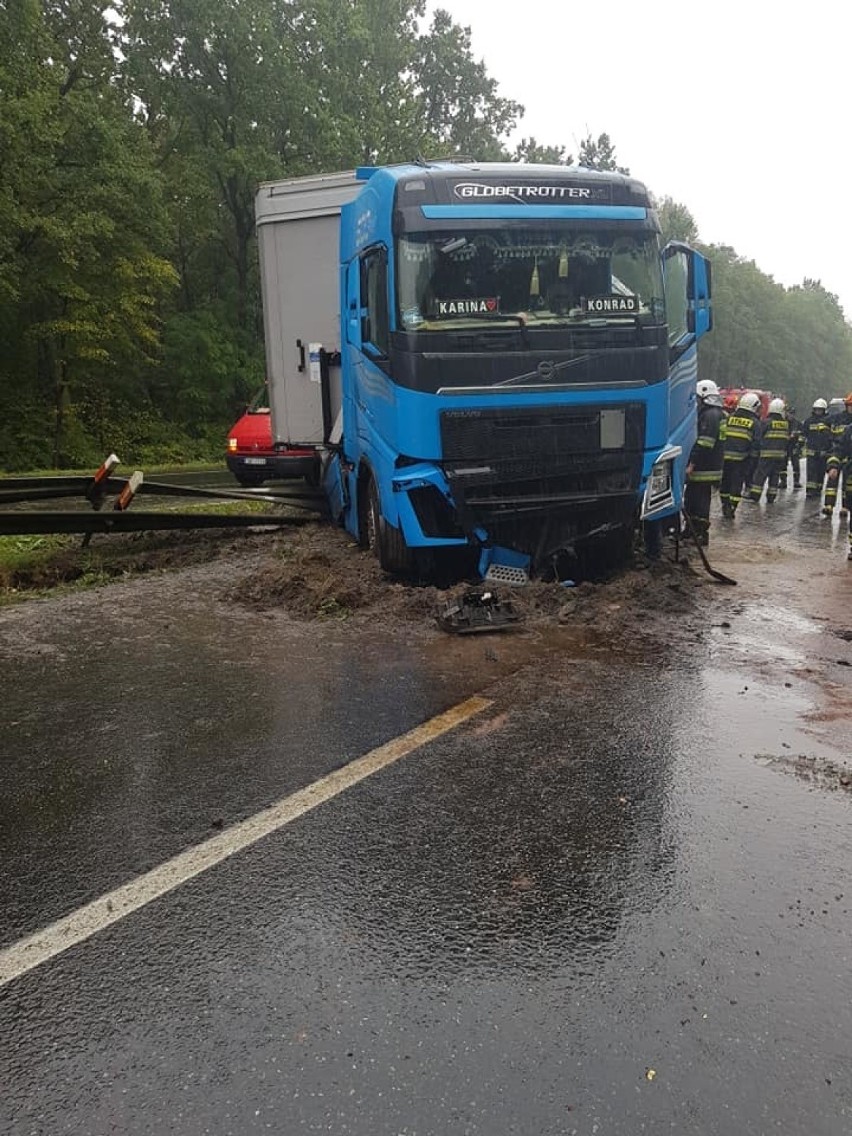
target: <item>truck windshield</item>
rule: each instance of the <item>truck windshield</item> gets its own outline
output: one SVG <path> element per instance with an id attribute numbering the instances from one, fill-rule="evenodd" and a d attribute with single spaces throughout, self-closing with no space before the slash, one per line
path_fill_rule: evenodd
<path id="1" fill-rule="evenodd" d="M 410 332 L 439 332 L 490 325 L 541 327 L 576 324 L 606 325 L 625 322 L 664 323 L 665 315 L 663 284 L 657 237 L 654 232 L 579 231 L 574 227 L 553 225 L 534 228 L 505 227 L 467 232 L 456 230 L 407 233 L 399 239 L 397 263 L 398 328 Z"/>

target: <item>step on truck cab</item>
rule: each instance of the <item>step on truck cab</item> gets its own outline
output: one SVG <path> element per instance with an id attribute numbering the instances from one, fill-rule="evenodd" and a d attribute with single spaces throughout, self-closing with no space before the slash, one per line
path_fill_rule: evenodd
<path id="1" fill-rule="evenodd" d="M 464 549 L 476 555 L 480 573 L 495 579 L 554 572 L 588 545 L 625 550 L 641 520 L 664 520 L 680 510 L 686 460 L 694 437 L 698 338 L 711 328 L 710 265 L 701 254 L 676 241 L 661 249 L 659 224 L 647 189 L 632 177 L 570 167 L 441 162 L 374 168 L 265 184 L 258 192 L 256 207 L 273 431 L 276 440 L 316 446 L 323 453 L 323 481 L 334 515 L 393 572 L 406 573 Z"/>

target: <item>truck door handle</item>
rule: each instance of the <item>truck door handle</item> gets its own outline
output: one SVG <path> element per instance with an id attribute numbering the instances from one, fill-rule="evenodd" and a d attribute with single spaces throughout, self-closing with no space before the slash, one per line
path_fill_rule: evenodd
<path id="1" fill-rule="evenodd" d="M 296 343 L 299 354 L 299 363 L 297 368 L 300 373 L 304 372 L 306 368 L 305 345 L 301 339 L 297 339 Z"/>

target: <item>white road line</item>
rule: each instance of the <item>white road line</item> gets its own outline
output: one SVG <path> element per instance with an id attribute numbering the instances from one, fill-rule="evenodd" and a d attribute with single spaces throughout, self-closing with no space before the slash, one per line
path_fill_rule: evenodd
<path id="1" fill-rule="evenodd" d="M 0 988 L 149 903 L 333 798 L 345 790 L 395 762 L 489 707 L 491 700 L 473 697 L 385 744 L 204 842 L 188 850 L 130 882 L 106 894 L 37 932 L 0 951 Z"/>

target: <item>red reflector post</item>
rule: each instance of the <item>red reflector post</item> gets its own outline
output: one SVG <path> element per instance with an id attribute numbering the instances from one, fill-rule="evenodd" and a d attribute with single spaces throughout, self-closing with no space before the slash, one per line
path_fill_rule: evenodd
<path id="1" fill-rule="evenodd" d="M 143 472 L 137 469 L 127 481 L 127 483 L 118 495 L 114 504 L 114 511 L 125 511 L 130 505 L 135 495 L 143 481 Z"/>
<path id="2" fill-rule="evenodd" d="M 112 452 L 105 460 L 85 489 L 85 496 L 96 510 L 101 507 L 109 479 L 116 467 L 120 464 L 120 459 Z"/>

